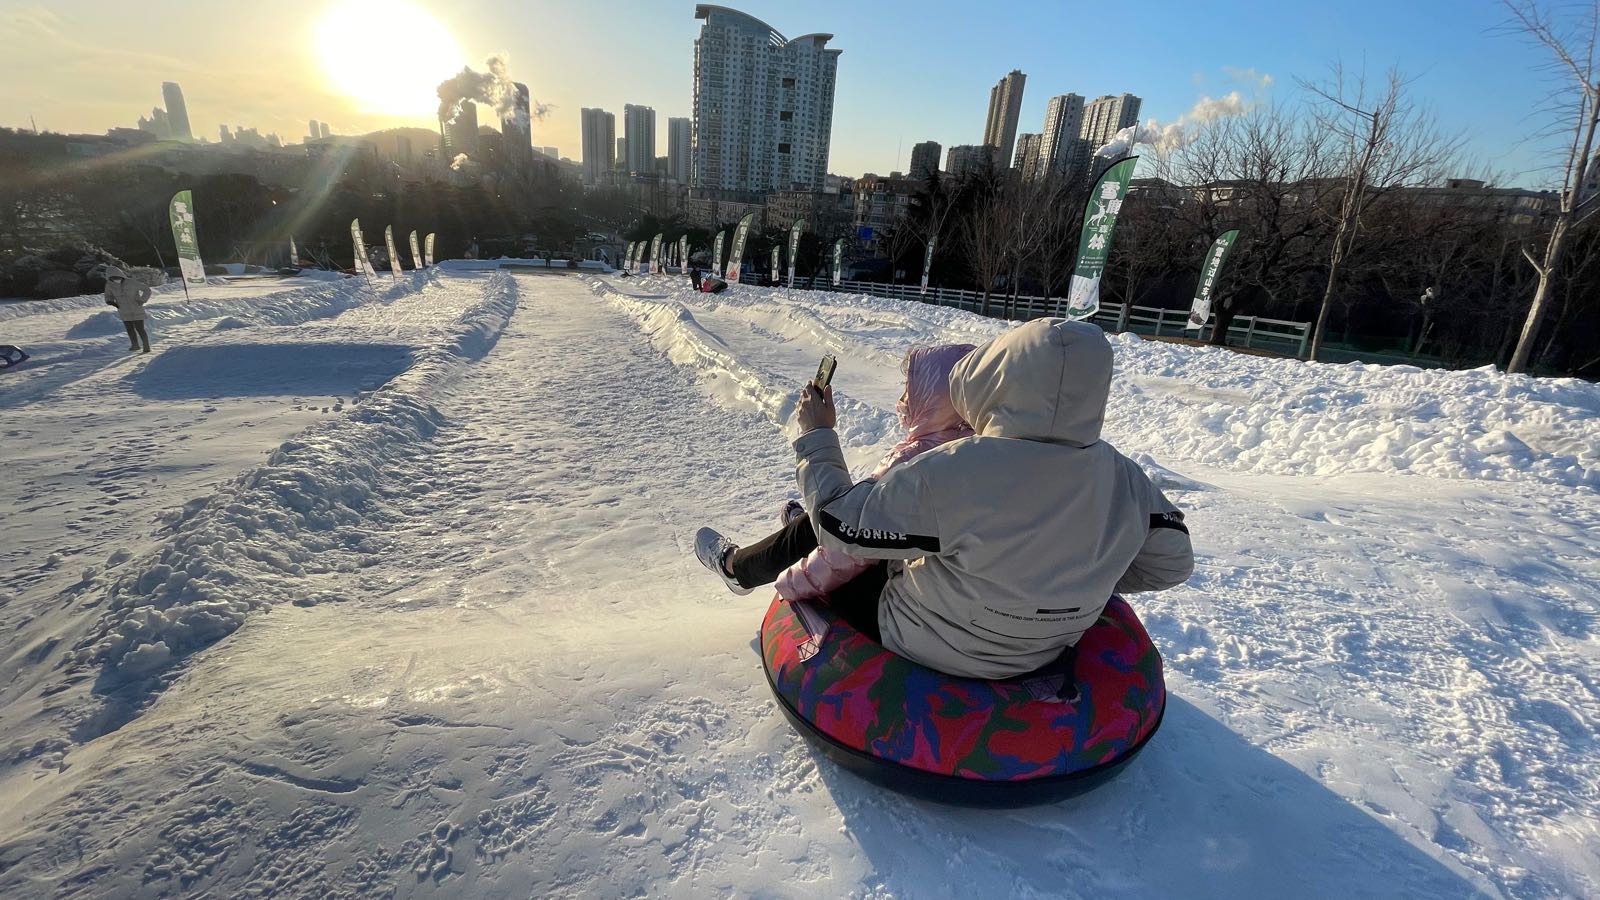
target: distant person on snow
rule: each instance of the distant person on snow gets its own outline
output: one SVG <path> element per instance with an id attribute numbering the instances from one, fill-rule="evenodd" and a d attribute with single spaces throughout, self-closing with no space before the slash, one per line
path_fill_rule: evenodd
<path id="1" fill-rule="evenodd" d="M 781 514 L 782 528 L 750 546 L 738 547 L 713 529 L 703 527 L 697 535 L 697 555 L 735 594 L 747 594 L 758 586 L 776 581 L 779 595 L 790 600 L 819 598 L 842 586 L 875 564 L 874 560 L 857 558 L 839 550 L 819 548 L 810 518 L 800 503 L 790 500 Z M 880 478 L 894 467 L 949 441 L 970 436 L 974 433 L 955 410 L 950 399 L 949 376 L 954 364 L 974 348 L 970 343 L 912 348 L 901 363 L 907 384 L 895 408 L 905 435 L 880 461 L 869 477 Z"/>
<path id="2" fill-rule="evenodd" d="M 141 350 L 146 353 L 150 352 L 150 343 L 145 323 L 145 306 L 151 295 L 151 289 L 146 285 L 128 280 L 124 272 L 116 267 L 107 267 L 106 275 L 105 303 L 116 309 L 130 340 L 130 351 Z"/>
<path id="3" fill-rule="evenodd" d="M 694 290 L 698 292 L 701 288 L 701 271 L 696 267 L 691 267 L 689 271 L 689 276 Z"/>
<path id="4" fill-rule="evenodd" d="M 826 598 L 829 605 L 852 626 L 897 654 L 950 675 L 987 679 L 1011 678 L 1057 664 L 1096 621 L 1112 593 L 1160 590 L 1183 584 L 1193 571 L 1192 545 L 1183 516 L 1136 465 L 1100 438 L 1112 371 L 1112 349 L 1097 326 L 1054 318 L 1033 320 L 985 344 L 957 362 L 948 379 L 953 407 L 977 434 L 944 444 L 872 480 L 852 481 L 836 433 L 832 392 L 807 387 L 798 408 L 797 479 L 821 548 L 881 561 Z"/>

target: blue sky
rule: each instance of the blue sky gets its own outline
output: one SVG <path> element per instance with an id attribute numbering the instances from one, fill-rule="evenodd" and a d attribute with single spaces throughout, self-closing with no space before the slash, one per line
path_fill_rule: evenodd
<path id="1" fill-rule="evenodd" d="M 1448 129 L 1463 132 L 1471 155 L 1510 183 L 1541 185 L 1549 142 L 1526 138 L 1546 126 L 1536 110 L 1551 86 L 1540 54 L 1516 35 L 1499 32 L 1505 10 L 1492 0 L 1348 0 L 1315 4 L 1250 0 L 1082 2 L 897 2 L 750 0 L 733 5 L 789 35 L 830 32 L 841 56 L 830 170 L 844 175 L 904 168 L 913 143 L 931 138 L 947 146 L 980 141 L 990 86 L 1013 67 L 1028 74 L 1020 131 L 1039 131 L 1048 97 L 1069 91 L 1093 97 L 1128 90 L 1144 98 L 1143 117 L 1169 122 L 1202 98 L 1253 87 L 1229 73 L 1252 69 L 1276 82 L 1260 99 L 1293 104 L 1297 77 L 1320 77 L 1336 59 L 1376 74 L 1397 63 Z M 245 8 L 195 0 L 155 0 L 135 5 L 104 0 L 66 0 L 48 5 L 0 0 L 0 125 L 25 125 L 31 113 L 50 129 L 96 131 L 133 121 L 160 101 L 160 80 L 175 79 L 184 85 L 196 133 L 215 136 L 217 123 L 252 125 L 296 141 L 314 116 L 347 133 L 398 124 L 432 126 L 424 97 L 413 115 L 374 112 L 331 85 L 316 49 L 322 24 L 335 8 L 358 0 L 284 0 Z M 452 3 L 415 0 L 452 37 L 461 57 L 478 67 L 491 51 L 509 51 L 513 75 L 555 109 L 535 127 L 535 140 L 577 157 L 580 107 L 599 106 L 618 112 L 629 101 L 656 107 L 659 140 L 665 141 L 665 117 L 689 115 L 692 91 L 693 3 L 657 0 L 462 0 Z M 360 32 L 349 37 L 353 48 L 400 72 L 415 64 L 416 47 L 376 47 Z"/>

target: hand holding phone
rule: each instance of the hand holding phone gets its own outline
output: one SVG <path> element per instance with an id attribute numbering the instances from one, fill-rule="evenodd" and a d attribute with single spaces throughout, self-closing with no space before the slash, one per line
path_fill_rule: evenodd
<path id="1" fill-rule="evenodd" d="M 816 388 L 820 391 L 826 390 L 829 386 L 837 365 L 836 359 L 833 355 L 829 354 L 823 356 L 813 382 Z"/>

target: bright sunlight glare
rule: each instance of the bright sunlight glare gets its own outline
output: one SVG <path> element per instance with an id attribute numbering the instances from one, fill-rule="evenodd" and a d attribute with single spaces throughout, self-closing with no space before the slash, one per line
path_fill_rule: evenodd
<path id="1" fill-rule="evenodd" d="M 358 102 L 361 112 L 397 116 L 431 115 L 437 108 L 436 86 L 466 64 L 461 49 L 442 22 L 425 9 L 407 2 L 380 2 L 376 0 L 345 0 L 328 13 L 317 28 L 317 44 L 322 65 L 333 87 Z"/>

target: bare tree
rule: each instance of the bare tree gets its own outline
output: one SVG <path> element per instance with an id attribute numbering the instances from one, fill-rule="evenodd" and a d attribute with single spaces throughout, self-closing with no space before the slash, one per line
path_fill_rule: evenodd
<path id="1" fill-rule="evenodd" d="M 1337 183 L 1336 206 L 1331 210 L 1335 229 L 1327 260 L 1326 283 L 1312 338 L 1310 359 L 1318 359 L 1325 337 L 1328 315 L 1340 288 L 1340 275 L 1361 235 L 1362 217 L 1376 200 L 1398 188 L 1433 181 L 1458 152 L 1460 138 L 1440 133 L 1430 113 L 1412 103 L 1407 95 L 1408 83 L 1397 70 L 1390 70 L 1381 86 L 1371 85 L 1363 74 L 1348 82 L 1342 66 L 1336 66 L 1331 80 L 1322 84 L 1301 83 L 1320 100 L 1313 111 L 1317 122 L 1329 136 L 1332 166 L 1329 173 Z"/>
<path id="2" fill-rule="evenodd" d="M 987 315 L 993 288 L 1000 275 L 1008 269 L 1007 264 L 1012 254 L 1013 230 L 1017 204 L 1014 192 L 1007 192 L 1001 184 L 992 183 L 979 188 L 981 192 L 973 209 L 957 223 L 956 232 L 961 248 L 975 271 L 982 288 L 981 314 Z"/>
<path id="3" fill-rule="evenodd" d="M 1576 20 L 1566 28 L 1556 22 L 1556 15 L 1537 0 L 1502 0 L 1512 16 L 1512 25 L 1552 55 L 1551 67 L 1564 85 L 1552 97 L 1560 119 L 1559 130 L 1569 132 L 1560 204 L 1540 259 L 1524 249 L 1523 254 L 1538 275 L 1538 285 L 1507 372 L 1521 372 L 1529 368 L 1542 324 L 1554 293 L 1554 281 L 1559 275 L 1572 230 L 1600 207 L 1600 190 L 1586 195 L 1589 167 L 1594 164 L 1597 128 L 1600 124 L 1600 34 L 1600 0 L 1566 6 Z"/>

